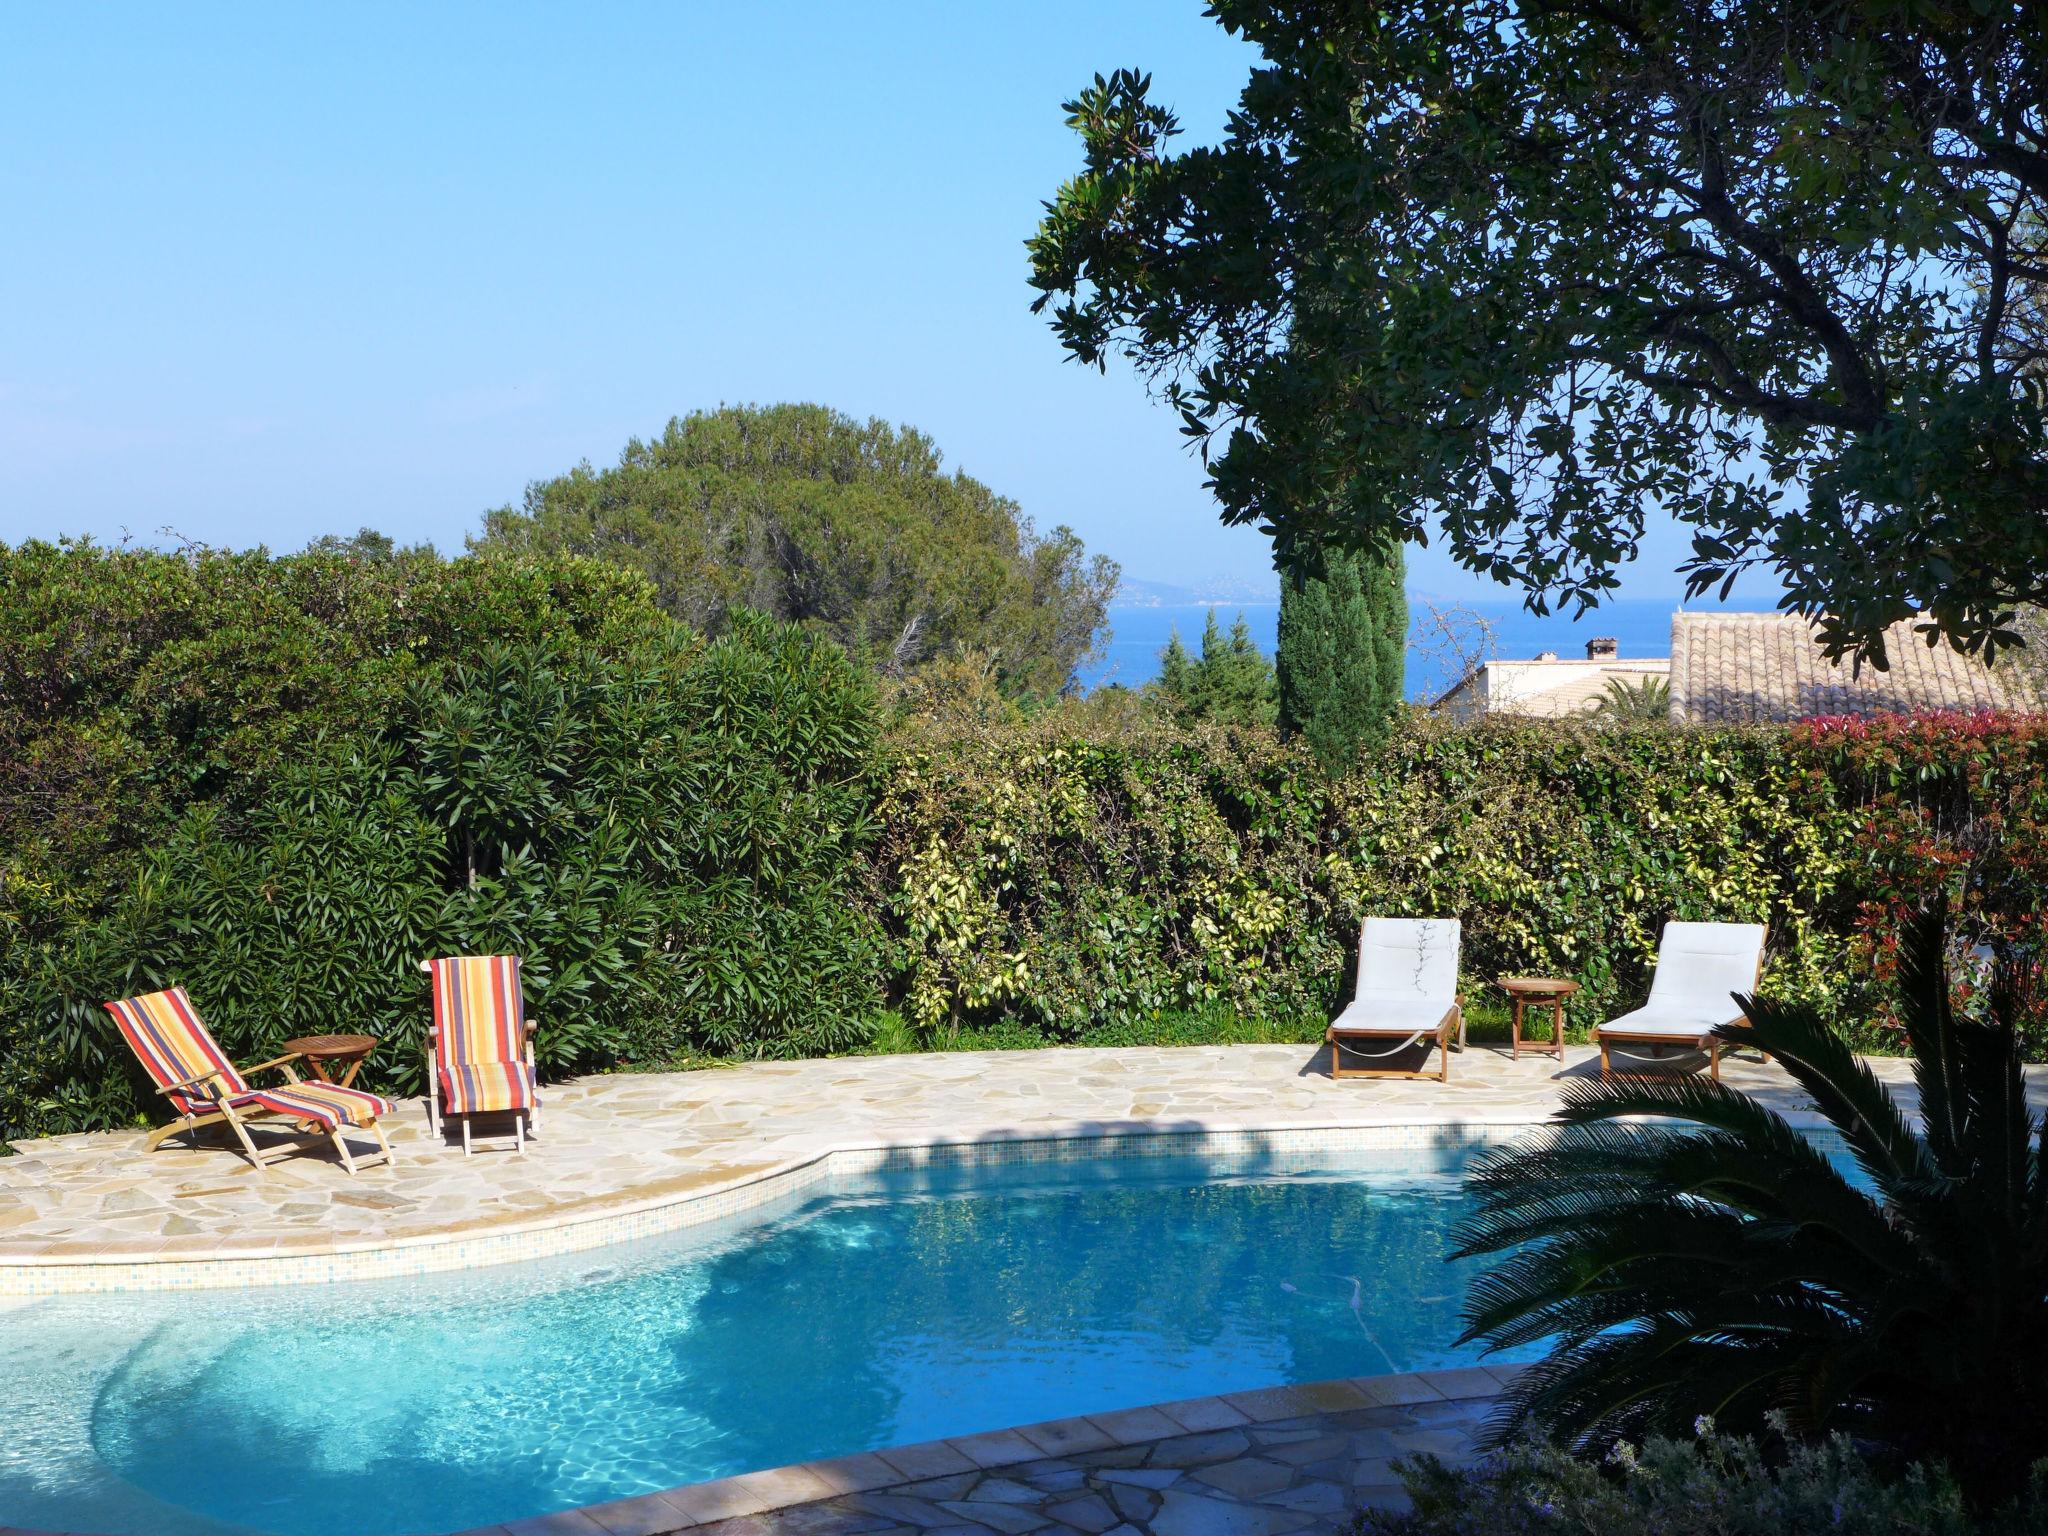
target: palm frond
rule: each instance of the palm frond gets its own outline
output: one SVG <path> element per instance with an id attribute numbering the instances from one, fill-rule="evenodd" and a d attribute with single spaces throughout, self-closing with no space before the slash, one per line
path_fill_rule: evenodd
<path id="1" fill-rule="evenodd" d="M 1762 1050 L 1774 1057 L 1844 1139 L 1866 1173 L 1881 1185 L 1923 1176 L 1930 1171 L 1926 1150 L 1895 1100 L 1840 1034 L 1827 1025 L 1810 1005 L 1777 1003 L 1752 996 L 1737 996 L 1745 1022 L 1722 1026 L 1716 1036 L 1736 1046 Z"/>
<path id="2" fill-rule="evenodd" d="M 1914 1071 L 1927 1143 L 1938 1165 L 1946 1168 L 1962 1135 L 1968 1097 L 1961 1082 L 1962 1062 L 1956 1047 L 1954 1009 L 1945 955 L 1946 897 L 1940 894 L 1911 920 L 1901 938 L 1898 984 L 1902 1002 L 1901 1018 L 1914 1054 Z"/>
<path id="3" fill-rule="evenodd" d="M 1917 1277 L 1917 1258 L 1910 1240 L 1887 1221 L 1882 1208 L 1847 1182 L 1812 1144 L 1779 1121 L 1761 1141 L 1719 1132 L 1600 1124 L 1567 1128 L 1536 1147 L 1513 1147 L 1488 1154 L 1467 1177 L 1474 1208 L 1453 1232 L 1454 1252 L 1459 1258 L 1497 1252 L 1548 1237 L 1574 1235 L 1585 1222 L 1609 1218 L 1617 1211 L 1661 1204 L 1678 1198 L 1717 1205 L 1743 1216 L 1807 1235 L 1801 1250 L 1826 1269 L 1848 1263 L 1904 1280 Z"/>

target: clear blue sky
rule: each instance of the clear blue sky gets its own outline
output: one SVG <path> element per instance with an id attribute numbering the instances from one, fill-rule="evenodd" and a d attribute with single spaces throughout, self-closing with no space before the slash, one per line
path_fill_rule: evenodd
<path id="1" fill-rule="evenodd" d="M 365 524 L 454 551 L 487 509 L 585 458 L 601 465 L 675 414 L 724 402 L 811 400 L 924 428 L 955 464 L 1018 499 L 1043 527 L 1065 521 L 1136 576 L 1177 583 L 1267 568 L 1262 539 L 1220 526 L 1172 416 L 1115 368 L 1106 379 L 1067 362 L 1029 305 L 1023 244 L 1044 200 L 1079 161 L 1058 105 L 1100 68 L 1149 68 L 1196 138 L 1217 135 L 1252 58 L 1188 0 L 1037 0 L 1031 5 L 877 3 L 10 6 L 0 65 L 0 538 L 153 535 L 164 524 L 209 543 L 287 548 Z M 1630 575 L 1628 595 L 1674 593 L 1681 543 L 1666 536 Z M 1432 551 L 1411 557 L 1414 591 L 1493 594 Z"/>

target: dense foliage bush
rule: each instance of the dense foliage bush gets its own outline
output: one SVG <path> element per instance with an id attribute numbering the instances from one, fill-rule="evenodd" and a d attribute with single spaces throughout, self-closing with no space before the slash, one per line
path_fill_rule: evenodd
<path id="1" fill-rule="evenodd" d="M 993 662 L 969 654 L 901 685 L 887 706 L 831 643 L 747 620 L 709 646 L 658 609 L 641 577 L 575 558 L 486 552 L 455 560 L 352 546 L 301 556 L 137 553 L 31 545 L 0 552 L 0 1133 L 17 1135 L 127 1120 L 144 1102 L 97 1003 L 164 979 L 183 980 L 238 1054 L 310 1028 L 364 1027 L 400 1042 L 372 1065 L 387 1085 L 409 1087 L 425 995 L 413 963 L 426 950 L 504 944 L 527 952 L 553 1071 L 690 1052 L 788 1054 L 862 1046 L 893 1004 L 916 1040 L 969 1036 L 1007 1043 L 1310 1036 L 1343 998 L 1361 913 L 1459 914 L 1469 997 L 1502 971 L 1561 971 L 1583 981 L 1574 1028 L 1639 1000 L 1663 921 L 1737 916 L 1771 923 L 1770 996 L 1811 1002 L 1863 1045 L 1890 1046 L 1896 914 L 1933 883 L 1952 887 L 1963 941 L 2031 954 L 2048 908 L 2048 725 L 1967 718 L 1700 732 L 1412 721 L 1337 779 L 1268 729 L 1186 725 L 1114 689 L 1032 715 L 997 686 Z"/>
<path id="2" fill-rule="evenodd" d="M 188 804 L 216 799 L 245 805 L 287 757 L 322 729 L 383 715 L 412 682 L 494 643 L 554 643 L 609 654 L 668 628 L 639 578 L 592 561 L 493 554 L 449 562 L 422 551 L 374 561 L 323 552 L 279 559 L 257 552 L 121 550 L 33 543 L 0 548 L 0 856 L 45 873 L 97 872 L 108 885 L 126 878 L 132 852 L 164 834 Z"/>
<path id="3" fill-rule="evenodd" d="M 1811 1532 L 1850 1536 L 2017 1536 L 2048 1528 L 2048 1477 L 2037 1474 L 2031 1495 L 1989 1514 L 1972 1514 L 1954 1483 L 1941 1470 L 1915 1467 L 1893 1481 L 1882 1480 L 1844 1437 L 1789 1447 L 1780 1461 L 1768 1461 L 1753 1440 L 1723 1436 L 1707 1430 L 1694 1442 L 1652 1437 L 1639 1452 L 1623 1448 L 1600 1465 L 1539 1445 L 1519 1447 L 1459 1470 L 1426 1456 L 1399 1466 L 1414 1507 L 1403 1511 L 1369 1510 L 1356 1519 L 1348 1536 L 1783 1536 Z"/>
<path id="4" fill-rule="evenodd" d="M 42 803 L 93 813 L 108 830 L 66 849 L 19 834 L 7 843 L 0 917 L 0 1120 L 12 1134 L 128 1119 L 145 1099 L 101 1000 L 182 981 L 234 1057 L 260 1060 L 291 1034 L 362 1028 L 389 1040 L 375 1065 L 382 1084 L 416 1087 L 428 992 L 417 962 L 430 954 L 502 949 L 522 953 L 545 1068 L 556 1072 L 704 1049 L 736 1054 L 814 1054 L 856 1044 L 878 1003 L 872 919 L 849 895 L 870 806 L 875 714 L 871 685 L 838 649 L 763 620 L 744 620 L 708 646 L 648 608 L 637 577 L 589 601 L 589 640 L 558 643 L 576 608 L 564 601 L 510 642 L 463 640 L 467 662 L 434 662 L 435 627 L 398 632 L 385 646 L 262 650 L 266 665 L 223 676 L 202 667 L 194 685 L 245 688 L 260 710 L 207 698 L 197 738 L 268 732 L 261 757 L 228 753 L 217 785 L 196 769 L 207 748 L 165 727 L 148 691 L 108 688 L 53 711 L 78 738 L 100 733 L 140 759 L 144 780 L 67 781 L 42 789 Z M 193 649 L 217 655 L 235 606 L 225 601 L 213 626 L 185 610 Z M 473 562 L 422 562 L 421 584 L 445 594 L 469 575 Z M 342 588 L 388 594 L 394 573 L 321 568 Z M 578 563 L 516 561 L 508 569 L 535 578 L 581 573 Z M 489 615 L 481 604 L 462 617 L 474 636 Z"/>
<path id="5" fill-rule="evenodd" d="M 1891 935 L 1904 905 L 1934 884 L 1955 884 L 1965 942 L 2030 953 L 2040 938 L 2048 842 L 2048 727 L 1961 719 L 1710 732 L 1411 722 L 1355 772 L 1333 780 L 1263 731 L 1176 731 L 1152 724 L 1077 736 L 1056 720 L 999 729 L 933 729 L 900 741 L 881 807 L 876 900 L 887 911 L 896 989 L 912 1021 L 925 1029 L 1018 1016 L 1056 1038 L 1075 1038 L 1105 1016 L 1226 1004 L 1260 1015 L 1331 1011 L 1346 992 L 1358 917 L 1367 912 L 1462 917 L 1467 992 L 1504 972 L 1564 973 L 1585 983 L 1570 1012 L 1579 1029 L 1640 1000 L 1666 919 L 1756 919 L 1773 930 L 1766 992 L 1812 1003 L 1867 1046 L 1891 1048 Z"/>

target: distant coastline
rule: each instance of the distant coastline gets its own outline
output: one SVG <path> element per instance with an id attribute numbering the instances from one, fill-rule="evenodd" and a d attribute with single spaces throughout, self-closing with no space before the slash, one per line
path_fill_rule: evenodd
<path id="1" fill-rule="evenodd" d="M 1563 656 L 1582 654 L 1589 638 L 1614 637 L 1624 658 L 1668 657 L 1671 616 L 1682 606 L 1673 598 L 1617 599 L 1579 619 L 1532 615 L 1515 599 L 1453 599 L 1417 594 L 1410 599 L 1412 625 L 1406 690 L 1411 701 L 1428 702 L 1457 681 L 1457 658 L 1475 655 L 1483 645 L 1502 659 L 1528 658 L 1549 650 Z M 1259 597 L 1257 582 L 1242 582 L 1246 597 L 1208 596 L 1224 583 L 1203 583 L 1198 589 L 1127 580 L 1108 611 L 1111 638 L 1100 656 L 1079 671 L 1084 690 L 1113 685 L 1138 688 L 1158 677 L 1158 655 L 1176 631 L 1189 650 L 1198 650 L 1207 616 L 1212 609 L 1224 630 L 1242 615 L 1257 646 L 1270 657 L 1277 643 L 1278 592 L 1269 588 Z M 1736 601 L 1728 604 L 1692 603 L 1687 610 L 1776 611 L 1771 601 Z M 1429 621 L 1432 612 L 1445 616 L 1457 632 L 1457 645 L 1447 645 Z"/>

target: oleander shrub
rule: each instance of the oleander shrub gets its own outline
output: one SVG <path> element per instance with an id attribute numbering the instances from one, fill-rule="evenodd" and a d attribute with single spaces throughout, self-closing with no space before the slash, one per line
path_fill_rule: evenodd
<path id="1" fill-rule="evenodd" d="M 319 732 L 387 713 L 411 685 L 496 643 L 555 644 L 608 656 L 669 629 L 642 578 L 595 561 L 489 552 L 448 561 L 423 550 L 371 561 L 329 551 L 284 557 L 203 549 L 182 553 L 32 542 L 0 549 L 0 855 L 13 870 L 105 891 L 125 881 L 136 852 L 164 835 L 189 804 L 247 805 L 263 793 L 270 777 Z"/>
<path id="2" fill-rule="evenodd" d="M 1693 1441 L 1653 1437 L 1639 1449 L 1620 1447 L 1602 1462 L 1579 1459 L 1539 1443 L 1519 1446 L 1457 1469 L 1427 1455 L 1396 1464 L 1412 1508 L 1365 1510 L 1351 1525 L 1346 1536 L 1780 1536 L 1824 1532 L 1831 1536 L 2028 1536 L 2048 1528 L 2048 1476 L 2038 1469 L 2032 1490 L 2000 1508 L 1973 1512 L 1943 1468 L 1916 1465 L 1893 1477 L 1879 1476 L 1845 1435 L 1787 1447 L 1768 1457 L 1754 1439 L 1724 1436 L 1705 1424 Z"/>
<path id="3" fill-rule="evenodd" d="M 101 1000 L 181 981 L 233 1057 L 260 1060 L 291 1034 L 360 1029 L 386 1039 L 370 1080 L 405 1092 L 418 1088 L 428 992 L 418 961 L 433 954 L 510 950 L 526 957 L 526 990 L 546 1075 L 700 1049 L 735 1055 L 818 1054 L 858 1044 L 876 1007 L 873 920 L 850 896 L 868 821 L 875 712 L 870 681 L 835 647 L 766 621 L 746 619 L 711 644 L 664 620 L 656 636 L 615 652 L 541 642 L 485 646 L 470 660 L 413 674 L 381 700 L 381 718 L 333 724 L 284 758 L 250 795 L 193 801 L 145 851 L 118 896 L 99 910 L 77 893 L 16 881 L 0 951 L 6 1068 L 0 1074 L 0 1114 L 12 1128 L 114 1123 L 147 1106 L 147 1096 Z"/>

